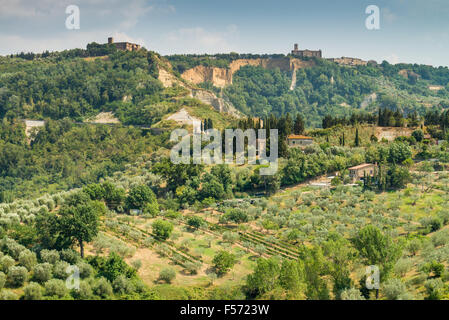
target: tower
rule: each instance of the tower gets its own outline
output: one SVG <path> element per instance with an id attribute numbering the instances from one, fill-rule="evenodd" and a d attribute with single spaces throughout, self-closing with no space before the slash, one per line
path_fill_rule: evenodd
<path id="1" fill-rule="evenodd" d="M 294 50 L 297 51 L 298 49 L 298 45 L 296 42 L 294 45 Z"/>

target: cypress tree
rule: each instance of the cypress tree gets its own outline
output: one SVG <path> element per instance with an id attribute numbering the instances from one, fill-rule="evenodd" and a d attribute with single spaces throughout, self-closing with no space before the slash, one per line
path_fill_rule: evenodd
<path id="1" fill-rule="evenodd" d="M 355 146 L 358 147 L 360 146 L 359 132 L 358 128 L 356 128 L 355 141 Z"/>

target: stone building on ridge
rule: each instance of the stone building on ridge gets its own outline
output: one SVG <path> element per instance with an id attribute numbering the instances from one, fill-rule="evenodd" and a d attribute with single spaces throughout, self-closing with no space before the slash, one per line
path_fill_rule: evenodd
<path id="1" fill-rule="evenodd" d="M 299 50 L 299 47 L 297 43 L 295 45 L 294 43 L 294 48 L 291 52 L 291 53 L 293 56 L 301 58 L 306 57 L 313 57 L 322 58 L 322 51 L 320 50 L 316 51 L 305 49 L 307 50 Z"/>
<path id="2" fill-rule="evenodd" d="M 141 46 L 140 45 L 128 42 L 114 42 L 114 41 L 113 37 L 109 37 L 108 40 L 108 44 L 111 45 L 111 44 L 115 46 L 118 50 L 129 51 L 136 51 L 140 50 Z"/>

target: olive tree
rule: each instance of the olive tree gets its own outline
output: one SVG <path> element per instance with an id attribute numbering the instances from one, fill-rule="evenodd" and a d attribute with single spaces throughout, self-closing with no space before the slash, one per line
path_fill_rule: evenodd
<path id="1" fill-rule="evenodd" d="M 7 279 L 8 285 L 11 287 L 21 287 L 27 281 L 28 277 L 28 272 L 26 268 L 21 266 L 11 266 L 8 272 Z"/>

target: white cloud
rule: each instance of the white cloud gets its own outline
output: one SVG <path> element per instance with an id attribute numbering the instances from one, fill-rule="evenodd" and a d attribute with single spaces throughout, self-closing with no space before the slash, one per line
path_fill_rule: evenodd
<path id="1" fill-rule="evenodd" d="M 52 15 L 59 11 L 63 10 L 67 5 L 64 5 L 64 1 L 44 0 L 37 1 L 23 0 L 0 0 L 0 16 L 6 18 L 21 18 L 40 17 L 48 15 Z"/>
<path id="2" fill-rule="evenodd" d="M 54 18 L 59 16 L 63 19 L 66 15 L 65 10 L 68 5 L 76 5 L 80 8 L 81 18 L 82 20 L 84 15 L 96 17 L 107 17 L 121 29 L 129 29 L 135 26 L 140 20 L 144 16 L 153 11 L 160 13 L 171 13 L 175 12 L 175 6 L 166 4 L 155 4 L 157 0 L 75 0 L 41 0 L 37 1 L 31 0 L 0 0 L 0 17 L 12 19 L 17 18 L 37 19 L 48 18 Z"/>
<path id="3" fill-rule="evenodd" d="M 129 42 L 139 44 L 142 46 L 146 47 L 145 40 L 141 38 L 135 38 L 130 36 L 123 32 L 115 32 L 112 34 L 112 38 L 113 36 L 115 42 Z"/>
<path id="4" fill-rule="evenodd" d="M 2 43 L 2 47 L 0 49 L 0 54 L 6 55 L 9 54 L 13 54 L 22 52 L 33 52 L 38 53 L 46 51 L 59 51 L 76 48 L 85 48 L 88 43 L 92 42 L 107 43 L 108 32 L 90 32 L 76 31 L 78 32 L 67 31 L 67 33 L 53 37 L 40 38 L 20 36 L 18 35 L 4 35 L 0 34 L 0 43 Z"/>
<path id="5" fill-rule="evenodd" d="M 107 31 L 104 30 L 100 31 L 95 31 L 87 32 L 79 31 L 75 32 L 69 31 L 62 35 L 53 37 L 41 38 L 37 39 L 33 37 L 26 37 L 14 35 L 4 35 L 0 34 L 0 43 L 3 44 L 0 50 L 0 55 L 14 54 L 22 52 L 31 52 L 40 53 L 46 51 L 59 51 L 76 48 L 86 48 L 86 45 L 91 42 L 106 43 L 109 36 L 113 36 L 115 42 L 130 42 L 139 44 L 146 47 L 145 41 L 140 38 L 135 38 L 130 36 L 124 32 L 115 32 L 111 33 Z"/>
<path id="6" fill-rule="evenodd" d="M 398 18 L 396 14 L 392 12 L 389 8 L 382 8 L 381 11 L 383 20 L 387 22 L 387 23 L 391 23 L 397 20 L 397 18 Z"/>
<path id="7" fill-rule="evenodd" d="M 131 1 L 127 1 L 126 0 L 127 4 L 122 10 L 123 19 L 120 24 L 120 28 L 129 29 L 135 26 L 138 22 L 140 18 L 146 14 L 154 9 L 154 7 L 150 5 L 147 5 L 145 0 L 133 0 Z"/>
<path id="8" fill-rule="evenodd" d="M 389 62 L 391 64 L 395 64 L 400 63 L 400 59 L 398 55 L 394 53 L 393 53 L 388 56 L 387 56 L 382 60 L 385 60 Z"/>
<path id="9" fill-rule="evenodd" d="M 183 28 L 170 32 L 164 37 L 165 47 L 172 48 L 172 52 L 187 53 L 209 53 L 228 52 L 234 50 L 233 42 L 238 33 L 238 28 L 234 25 L 229 25 L 222 31 L 210 31 L 201 27 L 187 28 Z"/>

